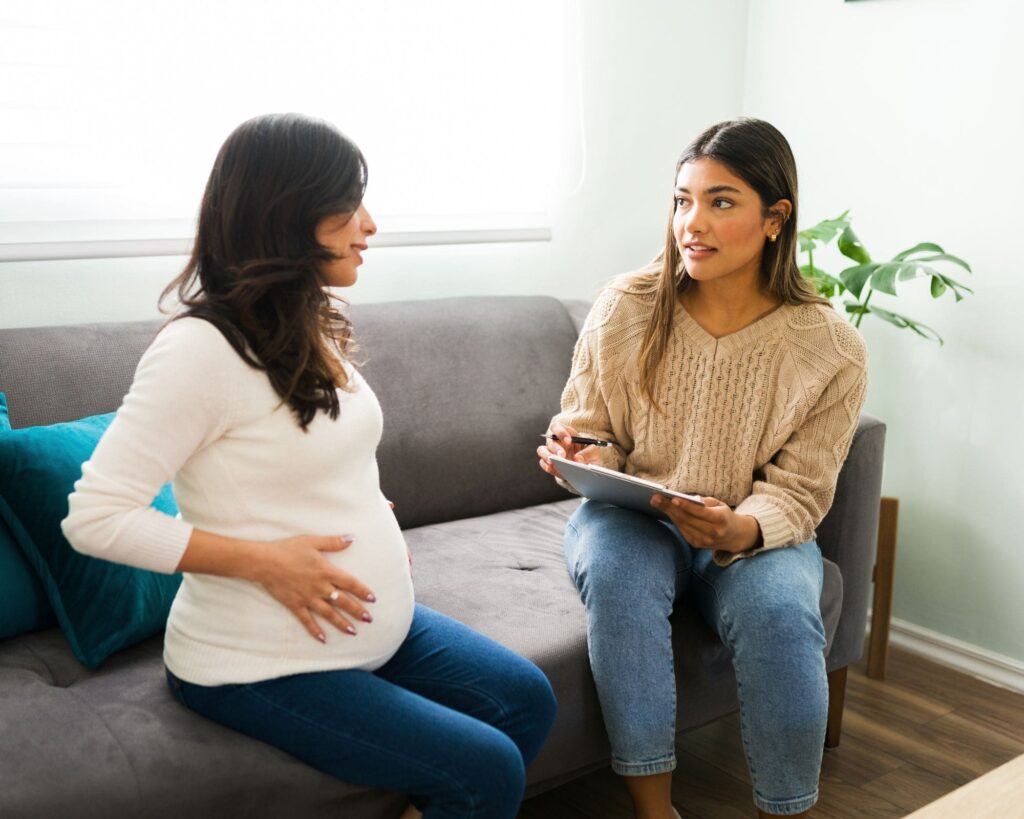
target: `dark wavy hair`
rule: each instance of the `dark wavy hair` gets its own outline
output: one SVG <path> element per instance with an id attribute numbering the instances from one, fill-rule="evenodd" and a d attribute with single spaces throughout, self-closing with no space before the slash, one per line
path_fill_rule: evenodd
<path id="1" fill-rule="evenodd" d="M 336 257 L 316 240 L 315 229 L 321 218 L 357 211 L 367 186 L 367 163 L 357 146 L 328 122 L 298 114 L 272 114 L 249 119 L 234 130 L 217 154 L 201 203 L 193 252 L 182 273 L 163 290 L 160 303 L 175 291 L 182 306 L 176 318 L 191 316 L 211 322 L 250 366 L 265 371 L 275 391 L 294 412 L 304 431 L 320 409 L 335 420 L 340 412 L 337 388 L 349 389 L 349 377 L 341 362 L 351 363 L 352 342 L 351 323 L 338 306 L 345 303 L 325 289 L 320 267 Z"/>
<path id="2" fill-rule="evenodd" d="M 741 118 L 718 123 L 708 128 L 695 138 L 677 160 L 673 177 L 673 187 L 683 164 L 703 158 L 710 158 L 722 163 L 756 191 L 762 203 L 764 219 L 776 215 L 781 225 L 775 242 L 765 242 L 761 257 L 761 282 L 766 291 L 784 304 L 829 303 L 817 294 L 801 273 L 796 259 L 798 195 L 796 162 L 788 142 L 782 133 L 768 122 L 751 118 Z M 679 294 L 685 291 L 693 281 L 687 273 L 673 232 L 673 218 L 676 205 L 674 197 L 670 209 L 664 248 L 655 261 L 656 268 L 634 280 L 633 285 L 637 290 L 654 295 L 654 304 L 641 347 L 639 362 L 643 390 L 657 407 L 653 394 L 656 371 L 668 343 Z M 793 206 L 787 218 L 772 211 L 772 206 L 784 198 Z"/>

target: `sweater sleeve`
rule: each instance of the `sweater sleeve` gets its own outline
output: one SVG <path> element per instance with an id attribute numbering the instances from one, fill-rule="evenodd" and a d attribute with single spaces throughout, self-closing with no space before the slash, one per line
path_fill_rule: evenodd
<path id="1" fill-rule="evenodd" d="M 841 363 L 800 426 L 794 431 L 775 455 L 754 478 L 751 494 L 736 507 L 735 513 L 754 516 L 759 524 L 764 545 L 738 554 L 716 551 L 714 557 L 716 563 L 724 565 L 766 550 L 807 542 L 813 538 L 815 529 L 828 511 L 833 501 L 839 472 L 846 458 L 858 423 L 866 392 L 866 348 L 858 334 L 845 334 Z"/>
<path id="2" fill-rule="evenodd" d="M 170 322 L 159 334 L 141 358 L 130 389 L 108 430 L 103 436 L 69 497 L 69 513 L 62 523 L 64 535 L 75 549 L 91 556 L 169 574 L 176 569 L 191 537 L 192 527 L 179 518 L 167 515 L 149 506 L 161 487 L 173 477 L 192 455 L 219 437 L 230 423 L 238 372 L 247 366 L 213 325 L 200 319 L 186 318 Z"/>
<path id="3" fill-rule="evenodd" d="M 621 471 L 632 444 L 620 410 L 621 368 L 608 362 L 611 319 L 622 293 L 609 288 L 602 292 L 589 313 L 575 347 L 570 374 L 561 398 L 561 412 L 551 420 L 573 427 L 580 435 L 614 442 L 612 446 L 599 449 L 601 466 Z M 571 489 L 564 481 L 558 480 L 563 487 Z"/>

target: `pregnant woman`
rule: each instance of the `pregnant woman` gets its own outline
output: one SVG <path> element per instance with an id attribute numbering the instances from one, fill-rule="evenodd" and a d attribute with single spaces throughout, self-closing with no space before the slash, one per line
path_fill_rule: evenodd
<path id="1" fill-rule="evenodd" d="M 75 487 L 63 529 L 75 548 L 93 556 L 184 576 L 167 623 L 164 655 L 170 689 L 179 701 L 197 713 L 284 750 L 339 780 L 410 794 L 406 818 L 515 817 L 524 790 L 524 768 L 540 749 L 554 719 L 555 703 L 550 684 L 533 664 L 455 621 L 415 603 L 406 544 L 380 487 L 375 452 L 382 433 L 381 406 L 351 361 L 352 329 L 328 288 L 352 286 L 376 225 L 362 203 L 367 177 L 363 154 L 332 125 L 300 115 L 267 115 L 245 122 L 230 135 L 216 158 L 201 205 L 193 254 L 181 276 L 164 293 L 177 291 L 182 305 L 142 357 L 129 393 Z M 171 478 L 182 517 L 173 519 L 148 506 L 160 487 Z"/>

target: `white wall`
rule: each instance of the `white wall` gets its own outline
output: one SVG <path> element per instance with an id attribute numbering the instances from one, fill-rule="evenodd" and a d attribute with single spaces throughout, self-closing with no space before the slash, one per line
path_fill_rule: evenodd
<path id="1" fill-rule="evenodd" d="M 552 209 L 553 241 L 543 243 L 389 248 L 379 248 L 369 253 L 358 284 L 346 294 L 357 302 L 472 294 L 540 294 L 592 298 L 604 279 L 648 262 L 662 243 L 675 159 L 691 137 L 711 122 L 738 114 L 742 95 L 748 0 L 680 1 L 639 0 L 627 4 L 610 0 L 582 0 L 583 84 L 587 166 L 582 187 L 570 197 L 570 183 Z M 0 263 L 0 327 L 155 317 L 158 291 L 181 269 L 185 259 L 165 258 L 43 263 Z M 702 68 L 700 90 L 681 85 L 683 42 L 687 61 Z M 563 148 L 572 181 L 579 157 L 579 141 L 570 130 Z M 370 157 L 371 162 L 387 162 L 387 157 Z"/>
<path id="2" fill-rule="evenodd" d="M 899 497 L 901 506 L 894 617 L 1024 661 L 1024 537 L 1020 520 L 1024 505 L 1024 423 L 1024 344 L 1019 317 L 1024 290 L 1019 240 L 1024 209 L 1024 163 L 1020 160 L 1024 130 L 1024 51 L 1020 43 L 1024 17 L 1017 4 L 998 0 L 753 0 L 750 7 L 744 113 L 772 120 L 789 137 L 799 163 L 804 226 L 850 207 L 861 239 L 876 258 L 884 258 L 919 241 L 934 241 L 973 263 L 975 295 L 956 305 L 948 296 L 933 302 L 921 286 L 896 308 L 935 327 L 947 340 L 943 348 L 868 318 L 862 326 L 872 355 L 867 409 L 888 423 L 884 492 Z"/>

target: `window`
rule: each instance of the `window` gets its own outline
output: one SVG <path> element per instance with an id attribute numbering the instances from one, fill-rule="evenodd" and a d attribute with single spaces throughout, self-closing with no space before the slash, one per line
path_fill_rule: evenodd
<path id="1" fill-rule="evenodd" d="M 512 5 L 459 0 L 401 1 L 295 0 L 287 4 L 265 0 L 89 0 L 22 0 L 3 4 L 0 23 L 0 259 L 22 258 L 5 247 L 105 241 L 126 249 L 134 242 L 153 251 L 161 241 L 175 247 L 189 238 L 205 179 L 220 143 L 235 126 L 250 116 L 271 111 L 300 111 L 330 119 L 358 143 L 367 157 L 371 174 L 367 202 L 381 225 L 381 244 L 402 231 L 428 242 L 453 232 L 521 229 L 543 238 L 552 188 L 576 123 L 575 51 L 571 4 L 524 0 Z"/>

